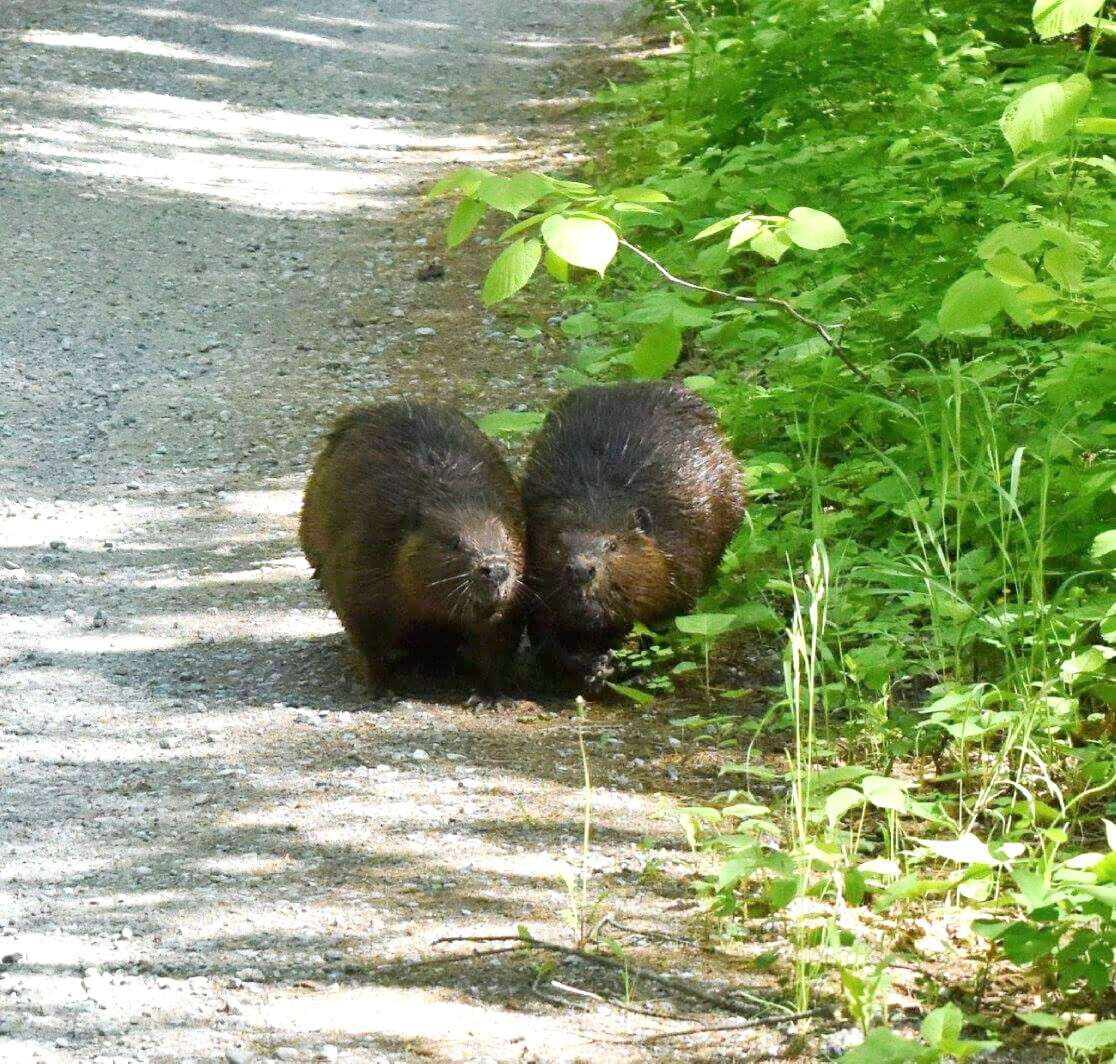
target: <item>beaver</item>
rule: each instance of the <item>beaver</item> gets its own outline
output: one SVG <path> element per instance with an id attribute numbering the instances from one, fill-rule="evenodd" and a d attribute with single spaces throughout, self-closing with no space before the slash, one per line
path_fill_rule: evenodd
<path id="1" fill-rule="evenodd" d="M 382 686 L 392 659 L 410 652 L 455 650 L 479 673 L 484 691 L 495 694 L 507 677 L 522 632 L 521 595 L 525 556 L 524 518 L 519 490 L 496 446 L 463 414 L 447 405 L 387 402 L 355 408 L 342 415 L 329 433 L 306 486 L 299 530 L 301 546 L 331 605 L 361 657 L 371 687 Z"/>
<path id="2" fill-rule="evenodd" d="M 568 394 L 549 412 L 527 461 L 523 490 L 527 527 L 528 632 L 545 663 L 594 688 L 607 676 L 609 652 L 637 622 L 656 623 L 688 610 L 711 577 L 742 518 L 744 501 L 738 466 L 709 404 L 677 384 L 654 382 L 580 388 Z"/>

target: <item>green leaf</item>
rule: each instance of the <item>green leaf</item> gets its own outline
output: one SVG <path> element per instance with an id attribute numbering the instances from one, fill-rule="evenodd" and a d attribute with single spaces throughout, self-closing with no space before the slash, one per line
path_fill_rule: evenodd
<path id="1" fill-rule="evenodd" d="M 998 226 L 978 245 L 977 252 L 982 258 L 990 258 L 1002 249 L 1006 249 L 1019 255 L 1027 254 L 1037 249 L 1043 242 L 1043 235 L 1037 227 L 1013 222 Z"/>
<path id="2" fill-rule="evenodd" d="M 1060 286 L 1071 291 L 1076 289 L 1080 286 L 1084 273 L 1084 263 L 1078 255 L 1071 249 L 1054 247 L 1047 250 L 1043 257 L 1043 265 L 1046 270 Z"/>
<path id="3" fill-rule="evenodd" d="M 934 1010 L 927 1015 L 920 1026 L 920 1034 L 930 1046 L 935 1047 L 956 1043 L 960 1038 L 965 1016 L 955 1004 L 948 1004 Z"/>
<path id="4" fill-rule="evenodd" d="M 569 265 L 565 260 L 560 258 L 547 248 L 545 253 L 544 264 L 547 271 L 554 280 L 560 283 L 567 283 L 569 280 Z"/>
<path id="5" fill-rule="evenodd" d="M 736 621 L 736 626 L 777 632 L 783 629 L 784 621 L 771 607 L 761 602 L 744 603 L 732 611 Z"/>
<path id="6" fill-rule="evenodd" d="M 600 332 L 600 324 L 595 316 L 590 311 L 582 311 L 563 320 L 559 327 L 561 332 L 568 337 L 582 339 L 595 335 Z"/>
<path id="7" fill-rule="evenodd" d="M 1078 73 L 1062 82 L 1051 82 L 1034 87 L 1009 104 L 1000 120 L 1000 128 L 1016 156 L 1034 145 L 1050 143 L 1067 133 L 1090 96 L 1092 88 L 1090 80 L 1086 75 Z"/>
<path id="8" fill-rule="evenodd" d="M 993 866 L 1003 863 L 989 852 L 986 844 L 971 832 L 964 832 L 955 840 L 938 840 L 918 839 L 918 843 L 937 855 L 959 864 L 970 865 L 986 865 Z"/>
<path id="9" fill-rule="evenodd" d="M 493 263 L 485 279 L 482 294 L 485 305 L 489 306 L 508 298 L 523 287 L 530 279 L 538 265 L 542 255 L 542 247 L 538 239 L 521 239 L 505 248 Z"/>
<path id="10" fill-rule="evenodd" d="M 1078 119 L 1075 125 L 1075 130 L 1079 133 L 1087 135 L 1093 135 L 1116 136 L 1116 118 L 1111 118 L 1100 116 L 1088 116 Z"/>
<path id="11" fill-rule="evenodd" d="M 806 207 L 795 207 L 789 213 L 789 221 L 786 227 L 787 234 L 797 246 L 810 250 L 821 250 L 849 242 L 841 223 L 829 214 Z"/>
<path id="12" fill-rule="evenodd" d="M 907 813 L 909 806 L 909 800 L 905 792 L 910 785 L 890 778 L 871 775 L 865 777 L 861 782 L 861 787 L 867 800 L 877 807 L 903 813 Z"/>
<path id="13" fill-rule="evenodd" d="M 477 423 L 479 428 L 488 435 L 517 435 L 537 431 L 546 416 L 542 412 L 501 410 L 491 413 L 479 419 Z"/>
<path id="14" fill-rule="evenodd" d="M 610 194 L 615 200 L 639 204 L 658 203 L 669 203 L 670 199 L 666 194 L 658 190 L 644 186 L 630 186 L 613 190 Z"/>
<path id="15" fill-rule="evenodd" d="M 1098 534 L 1094 539 L 1091 547 L 1090 554 L 1093 558 L 1099 560 L 1116 550 L 1116 529 L 1109 529 Z"/>
<path id="16" fill-rule="evenodd" d="M 763 227 L 762 223 L 753 218 L 745 218 L 736 224 L 729 236 L 728 247 L 731 249 L 750 241 L 758 234 Z"/>
<path id="17" fill-rule="evenodd" d="M 1092 18 L 1096 16 L 1103 6 L 1105 0 L 1035 0 L 1032 15 L 1035 28 L 1041 38 L 1049 38 L 1068 34 L 1079 28 Z"/>
<path id="18" fill-rule="evenodd" d="M 542 236 L 550 250 L 571 265 L 596 271 L 603 276 L 605 270 L 616 254 L 618 247 L 618 238 L 614 229 L 605 222 L 594 219 L 559 216 L 548 218 L 542 225 Z"/>
<path id="19" fill-rule="evenodd" d="M 876 1028 L 869 1032 L 862 1044 L 847 1052 L 838 1059 L 838 1064 L 906 1064 L 920 1060 L 922 1054 L 917 1043 L 903 1038 L 884 1028 Z"/>
<path id="20" fill-rule="evenodd" d="M 551 183 L 542 175 L 529 172 L 525 172 L 506 177 L 495 175 L 489 176 L 480 181 L 475 193 L 476 197 L 484 203 L 496 209 L 516 216 L 524 209 L 552 192 Z"/>
<path id="21" fill-rule="evenodd" d="M 707 226 L 697 233 L 691 240 L 698 241 L 719 233 L 736 225 L 747 216 L 743 213 L 738 213 L 717 221 Z"/>
<path id="22" fill-rule="evenodd" d="M 1068 1036 L 1067 1043 L 1071 1048 L 1087 1051 L 1094 1051 L 1104 1049 L 1116 1045 L 1116 1020 L 1106 1020 L 1078 1029 Z"/>
<path id="23" fill-rule="evenodd" d="M 1100 671 L 1105 666 L 1106 657 L 1098 647 L 1092 646 L 1078 653 L 1063 661 L 1060 671 L 1063 682 L 1067 684 L 1072 684 L 1081 676 Z"/>
<path id="24" fill-rule="evenodd" d="M 676 363 L 681 352 L 682 334 L 672 323 L 661 323 L 647 329 L 631 353 L 631 367 L 640 379 L 653 380 L 663 377 Z"/>
<path id="25" fill-rule="evenodd" d="M 730 630 L 736 624 L 736 617 L 731 614 L 704 613 L 675 617 L 675 624 L 679 631 L 708 641 Z"/>
<path id="26" fill-rule="evenodd" d="M 448 248 L 456 247 L 469 237 L 486 212 L 486 208 L 484 204 L 473 198 L 464 198 L 458 203 L 447 227 L 446 234 L 446 243 Z"/>
<path id="27" fill-rule="evenodd" d="M 777 263 L 792 245 L 791 239 L 784 230 L 775 230 L 765 227 L 749 242 L 749 247 L 758 254 Z"/>
<path id="28" fill-rule="evenodd" d="M 777 879 L 768 880 L 765 887 L 765 896 L 772 911 L 777 911 L 786 907 L 797 896 L 799 889 L 799 881 L 795 878 L 789 877 Z"/>
<path id="29" fill-rule="evenodd" d="M 654 696 L 648 692 L 620 684 L 606 681 L 608 687 L 637 704 L 641 706 L 651 705 L 654 701 Z"/>
<path id="30" fill-rule="evenodd" d="M 1004 304 L 1004 283 L 982 271 L 973 271 L 958 279 L 947 291 L 938 314 L 938 324 L 944 334 L 969 330 L 988 323 L 1002 311 Z"/>
<path id="31" fill-rule="evenodd" d="M 1063 1030 L 1068 1022 L 1059 1016 L 1043 1012 L 1017 1012 L 1015 1016 L 1025 1024 L 1041 1029 L 1054 1030 Z"/>
<path id="32" fill-rule="evenodd" d="M 477 168 L 467 167 L 455 171 L 436 182 L 425 195 L 430 198 L 435 198 L 453 191 L 462 191 L 468 196 L 474 196 L 482 180 L 491 176 L 490 172 Z"/>
<path id="33" fill-rule="evenodd" d="M 1036 276 L 1032 267 L 1019 256 L 1007 250 L 1002 250 L 987 261 L 985 267 L 990 275 L 1010 286 L 1018 287 L 1036 282 Z"/>
<path id="34" fill-rule="evenodd" d="M 828 796 L 824 804 L 824 812 L 831 827 L 835 826 L 844 814 L 854 807 L 863 805 L 865 798 L 861 792 L 848 788 L 840 788 Z"/>

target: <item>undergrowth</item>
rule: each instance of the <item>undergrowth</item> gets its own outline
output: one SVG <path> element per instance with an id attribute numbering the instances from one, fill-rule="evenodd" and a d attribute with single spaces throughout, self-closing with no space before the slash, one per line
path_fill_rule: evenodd
<path id="1" fill-rule="evenodd" d="M 1112 29 L 1103 0 L 1039 0 L 1033 12 L 1019 3 L 897 0 L 695 0 L 658 4 L 656 16 L 672 43 L 644 62 L 641 80 L 611 87 L 598 101 L 611 119 L 581 180 L 461 170 L 435 191 L 463 193 L 449 230 L 450 245 L 463 244 L 489 208 L 517 217 L 484 287 L 488 303 L 514 296 L 542 263 L 562 288 L 562 329 L 574 352 L 566 383 L 678 375 L 717 406 L 745 469 L 751 507 L 700 610 L 631 654 L 638 676 L 620 691 L 642 702 L 694 674 L 709 700 L 708 711 L 678 723 L 727 747 L 724 792 L 684 812 L 691 841 L 719 858 L 720 872 L 699 887 L 727 942 L 758 918 L 788 917 L 788 989 L 801 1009 L 820 993 L 840 997 L 867 1039 L 847 1060 L 960 1060 L 989 1046 L 960 1036 L 968 1021 L 1010 1042 L 1029 1030 L 1082 1060 L 1116 1049 L 1112 968 L 1116 939 L 1116 573 L 1113 210 Z M 889 1026 L 888 969 L 915 921 L 936 923 L 958 964 L 925 963 L 927 1012 L 946 983 L 955 1002 L 929 1013 L 919 1039 L 898 1038 Z M 736 645 L 756 630 L 783 634 L 785 682 L 762 720 L 743 715 L 709 663 L 711 647 Z M 886 914 L 891 930 L 857 938 L 849 912 Z M 539 415 L 502 412 L 488 421 L 493 432 L 531 430 Z M 1005 974 L 1023 975 L 1023 991 L 996 989 Z"/>

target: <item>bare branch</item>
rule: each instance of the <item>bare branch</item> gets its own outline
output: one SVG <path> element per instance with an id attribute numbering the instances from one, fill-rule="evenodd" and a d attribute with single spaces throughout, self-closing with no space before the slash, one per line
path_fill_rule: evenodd
<path id="1" fill-rule="evenodd" d="M 737 1031 L 760 1027 L 786 1024 L 814 1017 L 830 1015 L 831 1009 L 825 1005 L 812 1009 L 795 1013 L 759 1017 L 738 1023 L 721 1025 L 697 1027 L 660 1033 L 641 1039 L 640 1043 L 645 1045 L 670 1039 L 708 1033 Z"/>

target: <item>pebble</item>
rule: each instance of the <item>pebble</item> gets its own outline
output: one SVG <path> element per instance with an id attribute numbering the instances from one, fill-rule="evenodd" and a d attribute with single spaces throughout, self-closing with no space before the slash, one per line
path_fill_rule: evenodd
<path id="1" fill-rule="evenodd" d="M 248 1050 L 234 1047 L 226 1050 L 225 1057 L 227 1064 L 249 1064 L 252 1060 L 252 1055 Z"/>
<path id="2" fill-rule="evenodd" d="M 413 751 L 411 756 L 414 761 L 428 761 L 431 757 L 424 749 L 418 748 Z"/>
<path id="3" fill-rule="evenodd" d="M 280 1046 L 275 1051 L 274 1056 L 281 1061 L 291 1061 L 298 1059 L 298 1050 L 293 1047 L 285 1046 Z"/>
<path id="4" fill-rule="evenodd" d="M 131 481 L 126 484 L 126 489 L 130 491 L 136 491 L 140 490 L 141 484 L 137 481 Z"/>
<path id="5" fill-rule="evenodd" d="M 330 1044 L 324 1044 L 319 1049 L 315 1058 L 322 1061 L 332 1062 L 338 1059 L 339 1052 L 337 1046 Z"/>
<path id="6" fill-rule="evenodd" d="M 422 337 L 435 336 L 436 330 L 431 327 L 420 327 L 415 330 L 415 335 Z"/>

